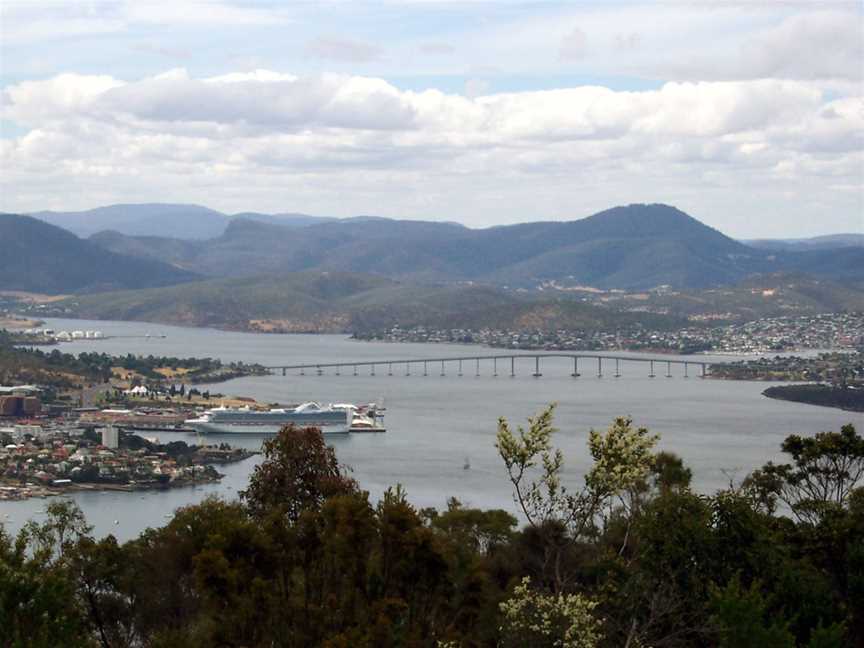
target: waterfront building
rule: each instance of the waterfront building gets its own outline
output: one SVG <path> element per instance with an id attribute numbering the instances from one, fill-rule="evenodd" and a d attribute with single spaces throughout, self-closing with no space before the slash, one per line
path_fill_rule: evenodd
<path id="1" fill-rule="evenodd" d="M 107 426 L 101 430 L 102 445 L 107 448 L 111 449 L 115 449 L 119 447 L 119 432 L 117 428 L 113 426 Z"/>

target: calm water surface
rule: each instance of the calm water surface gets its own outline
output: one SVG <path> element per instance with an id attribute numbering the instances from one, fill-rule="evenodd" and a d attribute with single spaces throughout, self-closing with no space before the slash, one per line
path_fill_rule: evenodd
<path id="1" fill-rule="evenodd" d="M 478 379 L 466 363 L 464 377 L 440 376 L 440 365 L 426 377 L 397 370 L 392 377 L 380 366 L 373 377 L 363 368 L 360 376 L 297 375 L 244 378 L 208 387 L 213 391 L 272 401 L 370 402 L 384 397 L 387 433 L 328 438 L 341 461 L 351 467 L 355 479 L 376 498 L 389 486 L 402 483 L 414 505 L 444 507 L 447 497 L 454 496 L 471 506 L 514 509 L 510 486 L 493 444 L 498 416 L 520 423 L 550 402 L 558 402 L 556 443 L 564 450 L 568 479 L 577 487 L 588 463 L 585 441 L 590 428 L 606 428 L 615 415 L 626 415 L 661 435 L 660 447 L 678 453 L 694 471 L 694 486 L 709 493 L 778 456 L 779 443 L 790 433 L 809 434 L 851 422 L 864 427 L 863 415 L 773 400 L 760 396 L 765 383 L 683 379 L 674 368 L 675 378 L 649 377 L 646 365 L 622 362 L 623 378 L 594 378 L 596 365 L 579 364 L 584 377 L 573 379 L 569 360 L 544 360 L 542 379 L 531 378 L 533 362 L 525 361 L 512 380 L 503 370 L 497 378 L 484 366 Z M 364 343 L 333 335 L 260 335 L 139 323 L 50 319 L 48 325 L 57 329 L 99 329 L 114 339 L 66 343 L 59 348 L 66 352 L 96 351 L 177 356 L 211 356 L 227 361 L 256 362 L 269 365 L 469 355 L 477 349 L 458 345 Z M 244 488 L 255 459 L 219 468 L 227 476 L 218 484 L 160 492 L 128 493 L 80 493 L 73 495 L 99 534 L 114 533 L 120 540 L 133 537 L 146 527 L 163 525 L 175 508 L 197 502 L 209 494 L 233 499 Z M 14 531 L 29 518 L 41 519 L 45 499 L 0 503 L 0 518 Z M 229 435 L 209 438 L 258 448 L 262 437 Z M 196 437 L 178 433 L 157 433 L 162 443 L 176 438 L 194 442 Z M 462 468 L 468 458 L 471 469 Z"/>

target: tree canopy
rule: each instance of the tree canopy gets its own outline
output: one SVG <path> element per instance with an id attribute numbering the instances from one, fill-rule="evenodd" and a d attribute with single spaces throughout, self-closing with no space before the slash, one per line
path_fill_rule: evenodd
<path id="1" fill-rule="evenodd" d="M 522 518 L 505 511 L 473 509 L 452 498 L 443 510 L 415 508 L 399 484 L 374 503 L 349 475 L 317 429 L 289 427 L 265 444 L 264 457 L 239 501 L 211 498 L 178 510 L 170 522 L 121 545 L 111 536 L 97 540 L 73 501 L 52 501 L 43 522 L 30 522 L 15 538 L 0 530 L 0 646 L 222 646 L 435 647 L 523 646 L 577 648 L 717 646 L 727 648 L 766 646 L 822 648 L 864 645 L 864 490 L 861 486 L 862 439 L 851 425 L 810 437 L 790 436 L 783 445 L 789 464 L 768 464 L 745 481 L 709 496 L 690 489 L 691 471 L 674 453 L 655 451 L 658 437 L 626 418 L 615 418 L 607 430 L 590 433 L 585 451 L 591 462 L 578 491 L 563 487 L 565 458 L 555 447 L 552 407 L 514 431 L 507 421 L 499 421 L 497 445 Z"/>

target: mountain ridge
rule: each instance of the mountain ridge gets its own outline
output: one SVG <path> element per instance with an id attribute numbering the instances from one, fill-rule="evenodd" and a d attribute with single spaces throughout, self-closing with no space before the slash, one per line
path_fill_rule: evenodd
<path id="1" fill-rule="evenodd" d="M 54 294 L 103 291 L 121 288 L 138 288 L 162 286 L 190 281 L 199 278 L 197 274 L 154 260 L 120 254 L 104 249 L 65 230 L 28 216 L 0 213 L 0 237 L 3 252 L 0 256 L 0 278 L 7 289 Z"/>
<path id="2" fill-rule="evenodd" d="M 146 239 L 96 234 L 92 240 L 114 251 L 165 261 L 209 277 L 224 277 L 310 271 L 358 272 L 419 281 L 476 281 L 495 285 L 531 288 L 546 280 L 562 280 L 596 287 L 640 290 L 662 285 L 684 288 L 699 288 L 737 282 L 752 274 L 782 271 L 807 271 L 826 277 L 864 279 L 864 249 L 840 252 L 833 266 L 823 250 L 758 250 L 733 239 L 676 208 L 661 204 L 634 204 L 616 207 L 573 221 L 541 221 L 473 230 L 458 224 L 423 221 L 380 219 L 356 219 L 334 220 L 293 227 L 242 218 L 232 220 L 221 235 L 205 241 L 179 243 L 165 238 Z"/>

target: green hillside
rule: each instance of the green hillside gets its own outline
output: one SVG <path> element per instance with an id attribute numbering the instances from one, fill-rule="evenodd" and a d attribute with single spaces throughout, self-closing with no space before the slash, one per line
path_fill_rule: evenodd
<path id="1" fill-rule="evenodd" d="M 74 297 L 55 305 L 59 308 L 70 308 L 76 316 L 88 318 L 150 321 L 193 326 L 209 326 L 238 330 L 298 332 L 362 332 L 396 325 L 456 328 L 533 328 L 544 329 L 610 326 L 650 318 L 653 326 L 668 327 L 678 322 L 674 318 L 621 312 L 568 299 L 530 299 L 518 294 L 484 286 L 466 285 L 439 285 L 397 281 L 370 275 L 310 272 L 270 276 L 210 280 L 152 289 L 114 292 Z"/>
<path id="2" fill-rule="evenodd" d="M 774 274 L 754 276 L 733 285 L 695 291 L 663 291 L 640 295 L 621 295 L 612 303 L 619 308 L 645 307 L 666 312 L 679 317 L 706 315 L 728 314 L 731 319 L 751 320 L 766 317 L 813 314 L 844 311 L 853 312 L 864 312 L 864 283 L 843 283 L 802 275 Z"/>
<path id="3" fill-rule="evenodd" d="M 64 230 L 30 217 L 0 213 L 0 285 L 3 289 L 55 294 L 104 291 L 125 288 L 138 288 L 173 284 L 198 278 L 195 274 L 156 260 L 125 255 L 109 251 Z"/>

